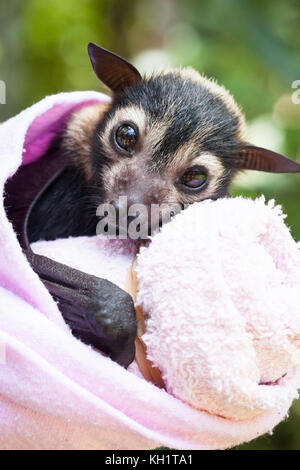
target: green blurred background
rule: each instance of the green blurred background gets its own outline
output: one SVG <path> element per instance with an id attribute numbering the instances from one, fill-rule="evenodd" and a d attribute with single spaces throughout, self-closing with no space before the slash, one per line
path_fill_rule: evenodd
<path id="1" fill-rule="evenodd" d="M 300 162 L 300 105 L 292 104 L 292 82 L 300 79 L 300 0 L 215 0 L 209 1 L 197 0 L 55 0 L 0 0 L 0 79 L 6 82 L 7 90 L 6 105 L 0 105 L 0 122 L 49 94 L 65 91 L 99 89 L 99 84 L 91 69 L 86 50 L 87 43 L 93 41 L 131 60 L 143 73 L 162 69 L 168 66 L 190 65 L 226 86 L 232 93 L 245 112 L 248 124 L 248 137 L 251 142 L 283 153 Z M 253 172 L 238 177 L 231 193 L 255 197 L 263 192 L 268 199 L 274 197 L 288 215 L 287 221 L 295 238 L 300 241 L 300 175 L 275 175 Z M 277 427 L 272 436 L 263 437 L 239 449 L 300 449 L 300 403 L 295 403 L 288 419 Z"/>

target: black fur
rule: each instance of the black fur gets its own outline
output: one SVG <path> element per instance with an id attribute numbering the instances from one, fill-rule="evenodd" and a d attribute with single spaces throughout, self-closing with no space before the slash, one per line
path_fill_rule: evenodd
<path id="1" fill-rule="evenodd" d="M 88 188 L 81 172 L 72 166 L 67 166 L 65 169 L 49 187 L 32 210 L 28 223 L 28 233 L 30 243 L 40 240 L 54 240 L 58 238 L 65 238 L 69 236 L 73 236 L 94 235 L 97 221 L 95 211 L 92 211 Z"/>

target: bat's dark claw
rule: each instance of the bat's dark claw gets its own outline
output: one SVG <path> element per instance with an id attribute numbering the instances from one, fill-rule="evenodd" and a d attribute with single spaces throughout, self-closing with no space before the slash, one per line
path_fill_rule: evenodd
<path id="1" fill-rule="evenodd" d="M 74 335 L 86 343 L 91 345 L 109 355 L 111 359 L 126 367 L 133 361 L 135 354 L 135 340 L 137 329 L 134 304 L 131 296 L 110 281 L 92 276 L 64 265 L 42 256 L 27 252 L 28 259 L 53 297 L 57 300 L 61 312 L 65 320 L 70 326 Z"/>

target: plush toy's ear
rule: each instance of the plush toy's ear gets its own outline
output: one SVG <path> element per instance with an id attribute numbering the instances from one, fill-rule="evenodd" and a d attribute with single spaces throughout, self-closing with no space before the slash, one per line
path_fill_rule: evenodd
<path id="1" fill-rule="evenodd" d="M 269 172 L 278 173 L 293 173 L 300 172 L 300 164 L 278 153 L 262 148 L 250 145 L 245 145 L 239 152 L 238 158 L 235 159 L 234 166 L 241 169 L 245 169 Z"/>
<path id="2" fill-rule="evenodd" d="M 88 48 L 88 53 L 95 73 L 100 80 L 114 93 L 118 93 L 124 90 L 125 87 L 132 85 L 141 80 L 142 78 L 140 74 L 135 67 L 125 60 L 105 49 L 93 43 L 89 43 Z"/>

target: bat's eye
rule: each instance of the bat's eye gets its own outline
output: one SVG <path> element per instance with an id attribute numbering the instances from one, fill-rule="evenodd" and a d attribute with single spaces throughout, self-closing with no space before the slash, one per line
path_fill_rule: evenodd
<path id="1" fill-rule="evenodd" d="M 180 184 L 189 189 L 193 190 L 197 190 L 201 188 L 206 182 L 207 180 L 207 176 L 206 172 L 202 169 L 196 168 L 192 168 L 188 170 L 187 170 L 178 180 Z"/>
<path id="2" fill-rule="evenodd" d="M 118 127 L 115 133 L 115 141 L 118 147 L 122 150 L 124 150 L 129 153 L 133 153 L 134 150 L 138 139 L 138 133 L 136 129 L 131 125 L 127 124 L 122 124 L 122 125 Z"/>

